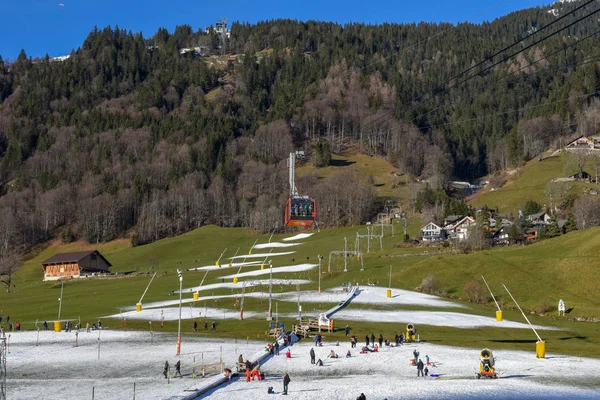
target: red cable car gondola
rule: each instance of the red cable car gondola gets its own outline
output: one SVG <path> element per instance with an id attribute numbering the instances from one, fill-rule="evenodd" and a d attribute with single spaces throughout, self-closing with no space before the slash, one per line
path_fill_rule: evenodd
<path id="1" fill-rule="evenodd" d="M 311 227 L 316 219 L 316 203 L 314 199 L 311 199 L 306 196 L 301 197 L 292 197 L 287 200 L 285 212 L 285 225 L 289 227 Z"/>
<path id="2" fill-rule="evenodd" d="M 290 197 L 287 201 L 286 204 L 284 220 L 285 225 L 289 227 L 311 227 L 316 220 L 316 201 L 306 196 L 299 196 L 295 184 L 295 153 L 290 153 L 289 166 Z"/>

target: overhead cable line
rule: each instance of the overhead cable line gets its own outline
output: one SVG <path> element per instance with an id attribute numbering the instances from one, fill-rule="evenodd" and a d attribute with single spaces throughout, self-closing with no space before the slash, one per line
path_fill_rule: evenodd
<path id="1" fill-rule="evenodd" d="M 526 38 L 519 40 L 512 44 L 503 48 L 485 59 L 474 65 L 450 79 L 451 81 L 463 75 L 480 66 L 486 62 L 491 60 L 497 56 L 512 48 L 516 46 L 524 40 L 528 39 L 537 34 L 559 22 L 570 15 L 592 3 L 597 0 L 590 0 L 585 3 L 579 6 L 555 20 L 548 24 L 538 29 Z"/>
<path id="2" fill-rule="evenodd" d="M 600 8 L 580 18 L 566 26 L 552 33 L 545 36 L 545 37 L 499 61 L 479 72 L 478 74 L 469 76 L 462 81 L 452 86 L 455 87 L 470 80 L 488 70 L 524 51 L 525 51 L 534 46 L 581 21 L 599 12 L 600 12 Z M 393 118 L 394 116 L 394 110 L 389 110 L 367 125 L 363 127 Z M 443 105 L 418 116 L 409 122 L 415 122 L 427 115 L 446 106 L 447 105 Z M 416 103 L 410 105 L 403 110 L 406 112 L 425 102 L 425 100 L 421 100 Z M 446 87 L 431 95 L 436 96 L 448 91 L 451 87 Z M 578 40 L 577 43 L 594 35 L 591 35 L 583 39 Z M 446 86 L 451 80 L 444 82 Z M 541 61 L 541 59 L 536 61 L 537 62 Z"/>
<path id="3" fill-rule="evenodd" d="M 448 28 L 429 36 L 424 39 L 419 41 L 396 52 L 380 59 L 376 61 L 362 67 L 356 68 L 341 76 L 344 77 L 349 76 L 354 72 L 363 70 L 370 67 L 389 59 L 394 56 L 399 55 L 408 51 L 432 39 L 445 33 L 455 29 L 455 26 L 453 26 Z M 475 18 L 484 14 L 506 3 L 513 1 L 514 0 L 504 0 L 494 5 L 483 11 L 468 17 L 466 21 Z"/>
<path id="4" fill-rule="evenodd" d="M 537 63 L 538 63 L 566 50 L 567 49 L 580 43 L 596 35 L 600 34 L 600 30 L 599 30 L 591 34 L 568 45 L 564 46 L 559 49 L 524 66 L 495 81 L 485 84 L 480 90 L 495 86 L 500 83 L 512 76 L 515 75 L 523 70 L 528 68 Z M 447 106 L 447 104 L 444 104 L 431 110 L 430 110 L 414 119 L 410 122 L 415 122 L 419 119 L 443 108 Z M 579 64 L 577 62 L 563 66 L 571 66 Z M 599 56 L 595 56 L 591 58 L 595 58 Z"/>
<path id="5" fill-rule="evenodd" d="M 527 106 L 516 109 L 509 110 L 502 112 L 497 113 L 484 116 L 465 119 L 437 125 L 431 126 L 433 128 L 443 127 L 447 126 L 461 123 L 487 119 L 510 114 L 548 106 L 549 105 L 557 104 L 562 103 L 576 99 L 589 97 L 600 94 L 600 91 L 595 91 L 590 93 L 568 97 L 564 99 L 546 102 L 531 106 Z M 595 56 L 592 58 L 600 59 L 600 56 Z"/>

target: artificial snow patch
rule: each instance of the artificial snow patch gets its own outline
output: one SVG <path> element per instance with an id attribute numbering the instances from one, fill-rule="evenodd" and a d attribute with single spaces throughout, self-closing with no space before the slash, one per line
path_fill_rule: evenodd
<path id="1" fill-rule="evenodd" d="M 268 243 L 264 243 L 255 245 L 254 248 L 258 249 L 271 248 L 277 248 L 290 247 L 297 246 L 302 244 L 304 243 L 288 243 L 274 242 L 270 242 Z"/>
<path id="2" fill-rule="evenodd" d="M 289 273 L 300 272 L 310 270 L 315 268 L 318 264 L 310 264 L 300 264 L 292 266 L 288 266 L 269 268 L 262 269 L 231 275 L 221 277 L 225 279 L 239 278 L 251 276 L 257 276 L 270 274 L 272 269 L 273 274 L 288 272 Z"/>
<path id="3" fill-rule="evenodd" d="M 267 257 L 271 258 L 277 256 L 293 254 L 295 253 L 295 251 L 291 251 L 289 252 L 269 253 L 250 254 L 248 255 L 241 255 L 230 257 L 230 259 L 249 258 L 263 258 Z"/>
<path id="4" fill-rule="evenodd" d="M 313 233 L 302 233 L 294 236 L 282 239 L 284 241 L 291 241 L 304 239 L 309 237 L 313 235 Z"/>
<path id="5" fill-rule="evenodd" d="M 358 294 L 352 301 L 352 303 L 387 305 L 409 305 L 448 308 L 468 308 L 467 306 L 442 299 L 436 296 L 418 292 L 392 288 L 392 298 L 387 298 L 387 288 L 367 286 L 360 286 Z M 330 289 L 323 291 L 321 295 L 315 295 L 315 291 L 304 291 L 300 293 L 301 298 L 301 302 L 306 302 L 321 303 L 325 302 L 330 303 L 338 303 L 346 299 L 348 294 L 340 288 L 338 289 Z M 297 293 L 288 293 L 289 301 L 295 301 L 297 298 Z"/>
<path id="6" fill-rule="evenodd" d="M 481 316 L 469 314 L 437 311 L 419 311 L 403 310 L 387 311 L 367 309 L 346 308 L 336 313 L 332 318 L 337 319 L 355 321 L 364 321 L 396 323 L 400 323 L 404 324 L 413 323 L 417 326 L 421 325 L 444 326 L 467 329 L 484 327 L 529 329 L 529 325 L 524 323 L 508 321 L 497 322 L 495 318 Z M 555 330 L 558 328 L 543 326 L 534 326 L 535 329 L 542 330 Z"/>
<path id="7" fill-rule="evenodd" d="M 188 269 L 188 271 L 198 271 L 215 270 L 219 270 L 224 269 L 229 267 L 231 266 L 227 263 L 223 264 L 219 265 L 221 266 L 212 265 L 200 267 L 197 267 Z M 253 261 L 251 262 L 230 263 L 232 268 L 244 266 L 252 266 L 259 265 L 262 263 L 258 261 Z"/>

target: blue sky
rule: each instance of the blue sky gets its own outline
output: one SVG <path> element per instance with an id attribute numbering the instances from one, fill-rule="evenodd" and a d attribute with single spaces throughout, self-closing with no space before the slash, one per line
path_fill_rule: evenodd
<path id="1" fill-rule="evenodd" d="M 142 31 L 145 37 L 153 36 L 158 27 L 165 27 L 172 32 L 176 25 L 189 24 L 194 29 L 203 28 L 217 21 L 223 15 L 230 21 L 241 21 L 254 22 L 267 19 L 284 18 L 333 21 L 341 23 L 352 22 L 379 23 L 384 22 L 405 23 L 425 21 L 457 23 L 462 21 L 477 22 L 490 20 L 515 10 L 552 3 L 552 0 L 414 0 L 410 1 L 372 0 L 281 0 L 277 1 L 257 0 L 252 1 L 236 0 L 225 1 L 183 0 L 0 0 L 0 13 L 2 20 L 0 27 L 0 56 L 14 60 L 22 48 L 32 57 L 43 56 L 47 53 L 51 56 L 67 55 L 72 48 L 78 48 L 93 27 L 118 26 L 134 32 Z"/>

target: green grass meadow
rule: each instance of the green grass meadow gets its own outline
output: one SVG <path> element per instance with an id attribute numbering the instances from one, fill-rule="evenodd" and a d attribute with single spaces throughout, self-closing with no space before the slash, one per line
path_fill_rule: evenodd
<path id="1" fill-rule="evenodd" d="M 329 251 L 344 249 L 344 236 L 352 248 L 357 230 L 366 234 L 366 226 L 323 230 L 304 240 L 305 244 L 291 248 L 276 248 L 272 252 L 297 251 L 292 255 L 273 257 L 273 267 L 309 262 L 317 263 L 317 255 L 322 254 L 322 289 L 334 288 L 349 280 L 365 286 L 369 283 L 387 287 L 392 265 L 392 288 L 415 289 L 426 276 L 433 275 L 439 280 L 441 290 L 456 298 L 464 298 L 463 290 L 466 283 L 484 275 L 504 308 L 506 319 L 525 322 L 501 288 L 505 283 L 524 309 L 534 310 L 545 300 L 554 307 L 560 298 L 564 299 L 571 316 L 597 316 L 600 303 L 598 273 L 600 262 L 596 255 L 600 249 L 600 228 L 580 231 L 529 246 L 490 250 L 466 255 L 414 255 L 437 248 L 419 248 L 401 249 L 393 246 L 401 240 L 401 229 L 398 224 L 394 238 L 387 231 L 381 251 L 377 241 L 371 242 L 371 251 L 367 253 L 363 242 L 364 271 L 360 271 L 360 262 L 354 257 L 349 257 L 348 272 L 343 272 L 343 259 L 335 256 L 331 264 L 331 274 L 327 273 Z M 118 275 L 107 278 L 73 280 L 65 282 L 61 318 L 94 322 L 100 317 L 117 313 L 123 308 L 132 307 L 139 301 L 153 271 L 158 273 L 143 302 L 175 300 L 178 296 L 169 296 L 168 291 L 179 289 L 176 270 L 214 264 L 223 250 L 227 248 L 219 270 L 209 272 L 205 284 L 223 282 L 223 276 L 237 273 L 237 268 L 228 268 L 226 259 L 236 254 L 247 254 L 254 242 L 265 243 L 270 237 L 247 229 L 207 226 L 177 237 L 165 239 L 149 245 L 132 248 L 128 242 L 122 241 L 94 246 L 77 243 L 66 245 L 52 244 L 26 262 L 15 277 L 11 293 L 0 292 L 0 308 L 4 316 L 10 315 L 12 320 L 21 322 L 23 329 L 34 329 L 35 320 L 54 321 L 57 317 L 61 284 L 57 282 L 44 282 L 41 261 L 59 252 L 98 248 L 113 265 L 112 271 Z M 470 346 L 486 346 L 533 350 L 536 337 L 529 329 L 505 329 L 499 328 L 459 329 L 450 327 L 418 326 L 422 339 L 443 344 Z M 541 336 L 548 341 L 548 351 L 600 357 L 600 341 L 597 323 L 569 321 L 530 314 L 531 323 L 559 327 L 560 331 L 544 331 Z M 267 323 L 261 319 L 247 319 L 218 321 L 218 336 L 258 339 L 265 337 Z M 357 335 L 380 332 L 387 336 L 401 332 L 405 324 L 335 321 L 338 328 L 350 324 Z M 494 317 L 494 304 L 478 305 L 455 299 L 456 303 L 470 307 L 447 310 Z M 301 286 L 303 290 L 317 290 L 318 267 L 309 271 L 276 275 L 280 278 L 308 279 L 313 283 Z M 196 302 L 197 307 L 233 308 L 233 299 L 226 297 L 222 299 Z M 199 286 L 205 271 L 186 271 L 184 275 L 184 288 Z M 247 297 L 243 310 L 265 312 L 268 307 L 268 301 Z M 305 314 L 314 315 L 334 305 L 325 302 L 303 304 Z M 296 313 L 296 302 L 276 301 L 279 313 Z M 200 296 L 231 295 L 231 288 L 201 291 Z M 127 329 L 148 329 L 148 321 L 127 320 Z M 154 324 L 156 330 L 173 331 L 177 329 L 177 321 L 169 321 L 161 328 Z M 105 326 L 124 329 L 123 323 L 116 319 L 103 321 Z M 274 293 L 295 291 L 295 287 L 273 286 Z M 325 340 L 343 340 L 343 333 L 325 334 Z M 205 332 L 192 333 L 190 320 L 183 324 L 185 334 L 203 335 Z M 352 304 L 353 308 L 385 308 L 385 306 Z M 278 241 L 295 233 L 272 236 L 271 241 Z M 437 310 L 429 307 L 402 307 L 415 310 Z M 261 268 L 256 266 L 242 268 L 242 272 Z M 246 290 L 267 291 L 265 286 Z M 268 249 L 256 250 L 252 253 L 268 253 Z M 255 277 L 265 279 L 268 275 Z"/>
<path id="2" fill-rule="evenodd" d="M 543 159 L 541 162 L 536 159 L 530 161 L 508 178 L 507 183 L 502 187 L 493 191 L 489 187 L 472 197 L 470 204 L 476 207 L 481 207 L 486 205 L 493 208 L 497 207 L 502 212 L 517 212 L 518 208 L 528 200 L 533 200 L 543 205 L 547 204 L 546 187 L 551 180 L 572 175 L 579 171 L 573 169 L 572 153 L 560 153 Z M 580 193 L 585 187 L 597 188 L 597 185 L 583 182 L 573 182 L 573 193 Z M 583 170 L 593 175 L 594 171 L 590 161 Z"/>

